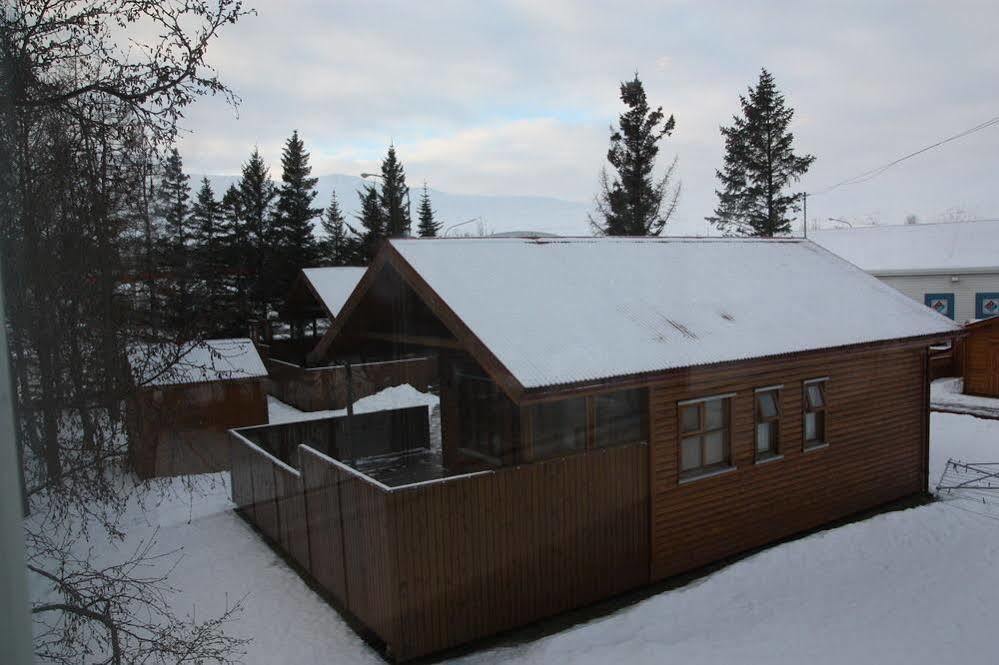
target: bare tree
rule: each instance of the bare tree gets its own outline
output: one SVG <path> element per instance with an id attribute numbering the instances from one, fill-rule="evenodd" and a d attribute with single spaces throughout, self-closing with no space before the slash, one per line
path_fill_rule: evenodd
<path id="1" fill-rule="evenodd" d="M 148 187 L 154 156 L 174 138 L 184 109 L 202 94 L 218 94 L 237 102 L 204 59 L 209 45 L 223 27 L 247 14 L 239 0 L 34 0 L 15 0 L 0 9 L 0 70 L 3 96 L 0 100 L 0 229 L 11 360 L 17 399 L 17 425 L 24 466 L 24 496 L 32 514 L 26 533 L 31 571 L 48 585 L 49 593 L 35 604 L 37 657 L 50 662 L 165 663 L 230 662 L 242 643 L 224 634 L 224 625 L 240 610 L 238 601 L 217 617 L 176 616 L 170 609 L 168 576 L 178 552 L 158 553 L 154 540 L 143 543 L 132 555 L 112 564 L 99 563 L 86 545 L 97 528 L 102 538 L 123 539 L 121 519 L 128 502 L 163 487 L 136 484 L 124 473 L 129 434 L 128 401 L 136 389 L 136 350 L 148 342 L 173 344 L 180 354 L 183 331 L 166 340 L 137 298 L 129 238 L 149 238 Z"/>

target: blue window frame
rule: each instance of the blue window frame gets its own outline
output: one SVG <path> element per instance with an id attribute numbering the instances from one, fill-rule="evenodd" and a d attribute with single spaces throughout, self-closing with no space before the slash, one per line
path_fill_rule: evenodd
<path id="1" fill-rule="evenodd" d="M 928 293 L 924 295 L 924 304 L 938 312 L 952 319 L 955 319 L 954 302 L 954 293 Z"/>
<path id="2" fill-rule="evenodd" d="M 975 318 L 980 319 L 989 318 L 995 316 L 999 316 L 999 292 L 976 293 L 975 310 Z"/>

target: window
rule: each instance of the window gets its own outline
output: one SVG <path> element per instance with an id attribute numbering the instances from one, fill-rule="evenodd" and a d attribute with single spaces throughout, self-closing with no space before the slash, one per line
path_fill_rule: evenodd
<path id="1" fill-rule="evenodd" d="M 988 318 L 999 315 L 999 293 L 995 292 L 988 292 L 986 293 L 977 293 L 975 304 L 975 318 L 980 319 Z"/>
<path id="2" fill-rule="evenodd" d="M 755 406 L 756 438 L 755 453 L 757 462 L 778 456 L 779 444 L 779 421 L 780 417 L 779 394 L 779 386 L 770 388 L 758 389 L 755 393 Z"/>
<path id="3" fill-rule="evenodd" d="M 458 382 L 457 392 L 461 435 L 460 449 L 465 453 L 493 464 L 501 464 L 505 456 L 509 454 L 511 445 L 511 431 L 512 408 L 498 386 L 486 377 L 467 373 L 459 372 L 457 376 Z"/>
<path id="4" fill-rule="evenodd" d="M 586 398 L 580 397 L 535 405 L 530 408 L 532 435 L 532 459 L 543 459 L 586 449 L 587 410 Z"/>
<path id="5" fill-rule="evenodd" d="M 952 319 L 955 318 L 954 293 L 928 293 L 924 295 L 924 304 L 933 309 L 939 313 Z"/>
<path id="6" fill-rule="evenodd" d="M 594 442 L 595 447 L 603 447 L 647 441 L 647 426 L 648 398 L 646 389 L 634 389 L 621 391 L 594 396 L 595 423 Z"/>
<path id="7" fill-rule="evenodd" d="M 730 413 L 730 395 L 726 395 L 689 402 L 680 402 L 680 466 L 681 478 L 695 476 L 731 466 L 729 433 Z"/>
<path id="8" fill-rule="evenodd" d="M 811 380 L 804 383 L 804 448 L 810 448 L 825 445 L 826 441 L 826 406 L 825 379 Z"/>

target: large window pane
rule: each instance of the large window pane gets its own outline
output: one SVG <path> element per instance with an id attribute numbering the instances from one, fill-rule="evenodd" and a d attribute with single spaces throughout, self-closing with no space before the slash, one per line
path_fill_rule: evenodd
<path id="1" fill-rule="evenodd" d="M 822 384 L 814 383 L 807 385 L 807 391 L 809 407 L 813 409 L 824 407 L 824 401 L 822 393 Z"/>
<path id="2" fill-rule="evenodd" d="M 703 406 L 705 410 L 705 428 L 709 430 L 720 428 L 725 425 L 725 413 L 728 403 L 728 399 L 715 399 L 704 402 Z"/>
<path id="3" fill-rule="evenodd" d="M 815 441 L 817 432 L 817 413 L 805 413 L 805 441 Z"/>
<path id="4" fill-rule="evenodd" d="M 699 404 L 694 404 L 681 407 L 681 412 L 682 430 L 684 433 L 697 432 L 700 428 Z"/>
<path id="5" fill-rule="evenodd" d="M 684 471 L 695 469 L 701 466 L 701 441 L 700 437 L 697 436 L 683 439 L 681 443 L 681 470 Z"/>
<path id="6" fill-rule="evenodd" d="M 704 465 L 707 466 L 723 463 L 727 459 L 726 442 L 726 432 L 722 430 L 707 433 L 704 438 Z"/>
<path id="7" fill-rule="evenodd" d="M 759 415 L 765 418 L 772 418 L 777 416 L 777 407 L 775 397 L 775 391 L 768 391 L 757 393 L 757 403 Z"/>
<path id="8" fill-rule="evenodd" d="M 773 428 L 771 423 L 757 423 L 756 434 L 756 445 L 758 453 L 764 453 L 773 452 L 774 448 L 773 433 Z"/>
<path id="9" fill-rule="evenodd" d="M 636 389 L 595 396 L 595 447 L 601 447 L 646 441 L 647 395 L 645 389 Z"/>
<path id="10" fill-rule="evenodd" d="M 531 407 L 531 423 L 533 438 L 533 459 L 541 459 L 586 449 L 586 398 L 574 398 L 538 405 Z"/>

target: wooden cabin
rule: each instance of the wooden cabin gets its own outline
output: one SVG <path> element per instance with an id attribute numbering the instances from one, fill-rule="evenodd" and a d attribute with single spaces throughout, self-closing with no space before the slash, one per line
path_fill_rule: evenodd
<path id="1" fill-rule="evenodd" d="M 344 408 L 351 397 L 359 399 L 390 387 L 408 384 L 422 391 L 437 385 L 436 354 L 434 349 L 401 349 L 382 342 L 372 342 L 330 362 L 320 357 L 310 361 L 309 355 L 331 324 L 365 272 L 365 268 L 349 267 L 302 268 L 279 311 L 280 321 L 287 331 L 283 339 L 269 333 L 258 340 L 269 375 L 268 390 L 276 398 L 303 411 L 312 411 Z"/>
<path id="2" fill-rule="evenodd" d="M 422 435 L 408 451 L 402 424 L 383 424 L 395 455 L 368 455 L 349 421 L 234 430 L 233 496 L 235 504 L 400 661 L 421 656 L 524 624 L 710 564 L 870 508 L 928 490 L 928 347 L 959 335 L 959 326 L 807 240 L 590 238 L 586 239 L 395 239 L 385 244 L 312 356 L 327 361 L 372 341 L 439 350 L 441 448 L 424 447 Z M 383 416 L 411 427 L 412 420 L 388 411 Z"/>
<path id="3" fill-rule="evenodd" d="M 228 469 L 230 460 L 228 429 L 268 423 L 267 397 L 264 383 L 268 372 L 250 339 L 218 339 L 180 344 L 142 345 L 134 348 L 129 355 L 137 390 L 129 403 L 132 419 L 129 447 L 133 469 L 143 478 L 212 472 Z"/>
<path id="4" fill-rule="evenodd" d="M 279 309 L 277 322 L 268 321 L 258 336 L 258 342 L 269 357 L 302 366 L 306 364 L 306 357 L 330 325 L 365 272 L 365 268 L 353 267 L 315 267 L 301 269 L 292 284 L 282 305 Z M 275 323 L 279 331 L 275 332 Z"/>
<path id="5" fill-rule="evenodd" d="M 968 333 L 962 344 L 964 355 L 964 393 L 971 395 L 994 397 L 999 397 L 999 315 L 971 323 L 965 325 L 965 331 Z"/>

